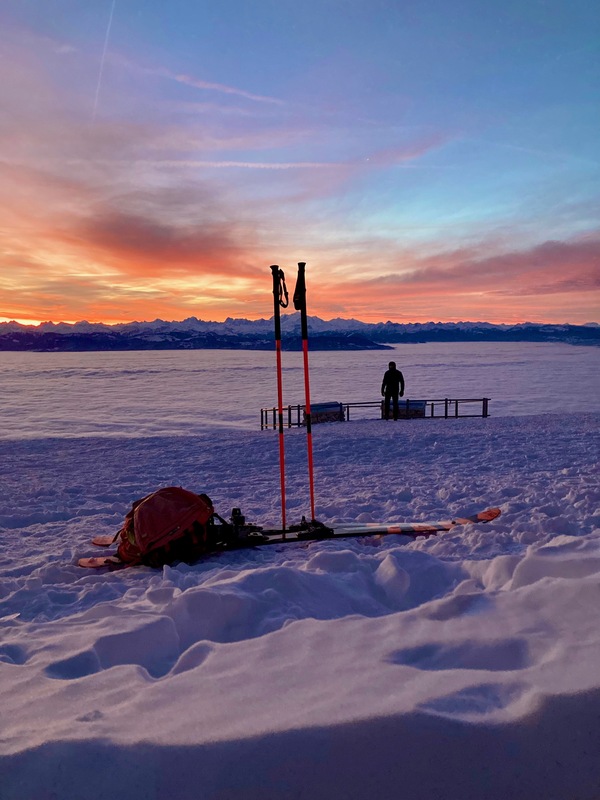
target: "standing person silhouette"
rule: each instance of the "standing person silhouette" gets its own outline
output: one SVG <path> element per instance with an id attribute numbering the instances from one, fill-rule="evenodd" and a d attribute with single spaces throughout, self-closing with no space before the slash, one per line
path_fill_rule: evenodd
<path id="1" fill-rule="evenodd" d="M 396 368 L 396 362 L 390 361 L 388 370 L 385 372 L 381 388 L 381 394 L 385 397 L 384 408 L 384 418 L 389 420 L 390 408 L 390 401 L 392 401 L 393 407 L 393 419 L 398 420 L 398 398 L 404 395 L 405 382 L 402 372 Z"/>

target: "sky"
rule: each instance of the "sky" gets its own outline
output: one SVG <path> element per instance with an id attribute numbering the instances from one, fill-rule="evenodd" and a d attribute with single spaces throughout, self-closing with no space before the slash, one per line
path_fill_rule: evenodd
<path id="1" fill-rule="evenodd" d="M 0 23 L 0 321 L 104 321 L 258 318 L 272 315 L 271 264 L 280 264 L 292 290 L 298 261 L 307 262 L 308 312 L 326 319 L 338 317 L 375 321 L 600 322 L 600 7 L 595 0 L 453 0 L 304 0 L 169 0 L 1 0 Z"/>

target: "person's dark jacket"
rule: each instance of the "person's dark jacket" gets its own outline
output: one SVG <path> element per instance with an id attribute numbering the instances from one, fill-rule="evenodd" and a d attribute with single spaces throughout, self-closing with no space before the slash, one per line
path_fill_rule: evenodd
<path id="1" fill-rule="evenodd" d="M 392 396 L 399 395 L 401 398 L 404 394 L 404 387 L 405 389 L 404 378 L 402 372 L 396 368 L 391 368 L 386 371 L 384 375 L 381 390 L 382 395 L 387 395 Z"/>

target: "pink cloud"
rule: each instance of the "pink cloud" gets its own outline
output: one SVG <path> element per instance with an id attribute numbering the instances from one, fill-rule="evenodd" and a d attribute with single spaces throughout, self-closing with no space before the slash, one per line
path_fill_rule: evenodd
<path id="1" fill-rule="evenodd" d="M 448 253 L 438 257 L 417 261 L 411 271 L 392 280 L 398 280 L 402 283 L 478 286 L 504 294 L 544 294 L 557 291 L 568 291 L 567 287 L 572 286 L 575 291 L 598 289 L 600 281 L 600 237 L 566 242 L 548 241 L 524 251 L 514 251 L 482 257 L 474 257 L 465 252 Z M 506 284 L 510 289 L 501 289 Z"/>

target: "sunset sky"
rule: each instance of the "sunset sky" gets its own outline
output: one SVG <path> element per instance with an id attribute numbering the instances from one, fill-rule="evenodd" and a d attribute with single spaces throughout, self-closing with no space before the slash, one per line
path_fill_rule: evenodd
<path id="1" fill-rule="evenodd" d="M 106 321 L 256 318 L 272 315 L 271 264 L 281 265 L 293 290 L 297 261 L 307 261 L 308 312 L 325 318 L 352 317 L 366 321 L 600 322 L 600 4 L 595 0 L 125 0 L 0 0 L 0 321 Z"/>

